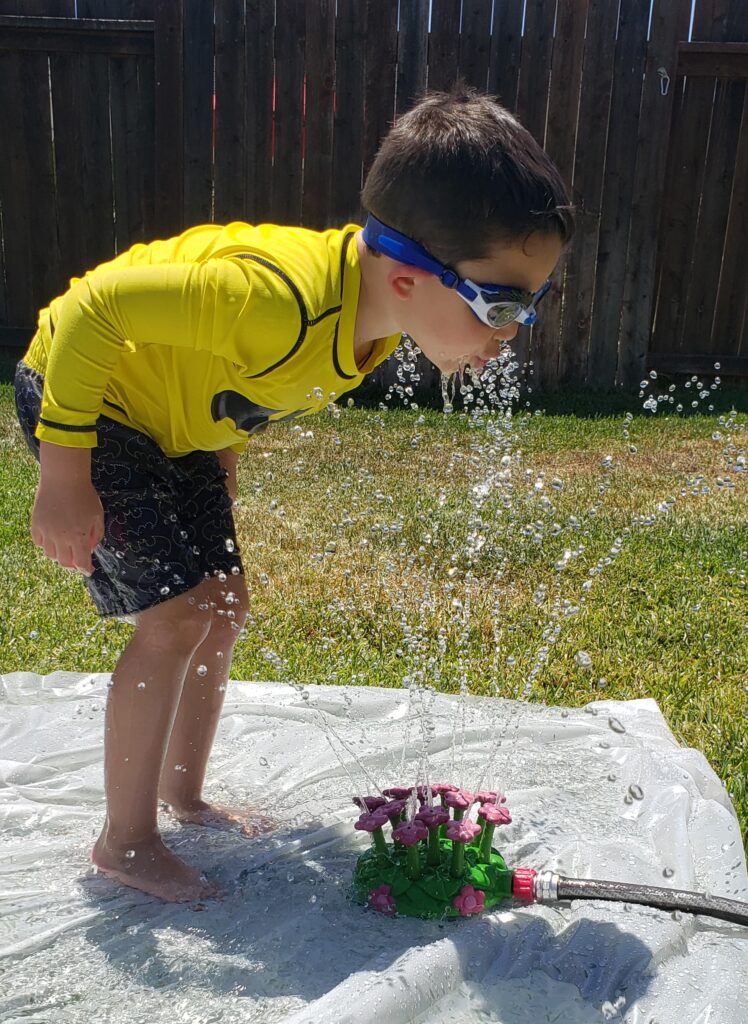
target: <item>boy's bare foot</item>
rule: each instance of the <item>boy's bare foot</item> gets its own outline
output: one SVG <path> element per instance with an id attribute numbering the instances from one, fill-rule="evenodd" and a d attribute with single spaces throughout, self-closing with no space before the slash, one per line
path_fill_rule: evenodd
<path id="1" fill-rule="evenodd" d="M 201 899 L 219 898 L 224 894 L 218 887 L 207 882 L 200 874 L 168 850 L 158 835 L 143 841 L 131 843 L 129 847 L 110 844 L 103 832 L 95 844 L 91 857 L 92 862 L 101 873 L 123 884 L 145 892 L 168 902 L 183 902 Z"/>
<path id="2" fill-rule="evenodd" d="M 252 808 L 240 811 L 202 801 L 196 801 L 187 806 L 166 803 L 163 809 L 179 822 L 201 825 L 224 831 L 235 831 L 250 838 L 277 829 L 277 822 Z"/>

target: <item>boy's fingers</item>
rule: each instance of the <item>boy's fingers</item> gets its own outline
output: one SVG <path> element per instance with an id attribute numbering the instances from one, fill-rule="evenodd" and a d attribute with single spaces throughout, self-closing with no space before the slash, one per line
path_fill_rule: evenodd
<path id="1" fill-rule="evenodd" d="M 71 567 L 83 573 L 88 576 L 92 574 L 93 570 L 91 555 L 91 549 L 83 543 L 79 543 L 71 552 Z"/>

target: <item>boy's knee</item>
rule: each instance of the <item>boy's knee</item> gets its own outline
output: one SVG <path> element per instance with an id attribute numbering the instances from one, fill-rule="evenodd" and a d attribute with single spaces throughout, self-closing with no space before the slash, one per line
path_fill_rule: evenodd
<path id="1" fill-rule="evenodd" d="M 168 648 L 190 654 L 207 638 L 211 628 L 212 618 L 210 606 L 196 600 L 191 601 L 183 596 L 154 607 L 138 615 L 136 621 L 136 632 L 147 638 L 150 644 L 163 648 Z"/>
<path id="2" fill-rule="evenodd" d="M 222 636 L 231 643 L 235 642 L 240 631 L 244 626 L 248 616 L 249 599 L 246 587 L 242 578 L 238 577 L 225 584 L 215 585 L 215 581 L 211 581 L 211 607 L 212 613 L 211 632 Z"/>

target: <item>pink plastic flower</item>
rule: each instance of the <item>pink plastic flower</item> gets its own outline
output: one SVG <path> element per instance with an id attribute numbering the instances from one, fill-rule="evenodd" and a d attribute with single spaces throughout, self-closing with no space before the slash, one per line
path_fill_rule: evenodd
<path id="1" fill-rule="evenodd" d="M 394 915 L 396 910 L 396 904 L 390 894 L 391 890 L 389 885 L 381 885 L 379 888 L 369 891 L 369 903 L 372 908 L 388 916 Z"/>
<path id="2" fill-rule="evenodd" d="M 476 835 L 481 832 L 481 826 L 467 819 L 463 819 L 458 821 L 452 821 L 447 825 L 446 832 L 446 837 L 454 842 L 465 843 L 470 843 Z"/>
<path id="3" fill-rule="evenodd" d="M 437 827 L 450 821 L 450 817 L 449 812 L 440 807 L 423 807 L 415 816 L 415 820 L 423 822 L 429 830 L 430 829 Z"/>
<path id="4" fill-rule="evenodd" d="M 387 803 L 387 801 L 384 797 L 372 796 L 358 797 L 353 797 L 353 802 L 367 813 L 372 813 Z"/>
<path id="5" fill-rule="evenodd" d="M 413 791 L 413 787 L 392 787 L 382 791 L 384 796 L 391 797 L 399 800 L 402 799 L 407 799 Z"/>
<path id="6" fill-rule="evenodd" d="M 439 796 L 449 791 L 454 791 L 459 788 L 452 784 L 438 784 L 431 784 L 431 788 L 432 792 L 435 796 Z"/>
<path id="7" fill-rule="evenodd" d="M 387 824 L 388 818 L 379 811 L 371 814 L 362 814 L 354 824 L 355 829 L 366 831 L 371 833 Z"/>
<path id="8" fill-rule="evenodd" d="M 475 800 L 480 803 L 484 803 L 493 804 L 506 802 L 506 795 L 494 791 L 480 791 L 475 794 Z"/>
<path id="9" fill-rule="evenodd" d="M 474 796 L 470 791 L 459 789 L 461 790 L 451 790 L 444 793 L 444 797 L 446 804 L 450 807 L 465 810 L 474 802 Z"/>
<path id="10" fill-rule="evenodd" d="M 484 818 L 489 825 L 501 825 L 511 823 L 512 819 L 508 809 L 504 807 L 494 804 L 486 803 L 479 808 L 477 814 L 479 818 Z"/>
<path id="11" fill-rule="evenodd" d="M 422 821 L 414 820 L 414 821 L 401 823 L 398 827 L 393 830 L 393 837 L 403 844 L 404 846 L 411 847 L 421 840 L 428 839 L 428 828 Z"/>
<path id="12" fill-rule="evenodd" d="M 477 890 L 468 884 L 462 887 L 459 895 L 452 900 L 453 905 L 460 910 L 461 916 L 468 916 L 482 912 L 485 908 L 484 902 L 485 898 L 485 893 L 481 890 Z"/>

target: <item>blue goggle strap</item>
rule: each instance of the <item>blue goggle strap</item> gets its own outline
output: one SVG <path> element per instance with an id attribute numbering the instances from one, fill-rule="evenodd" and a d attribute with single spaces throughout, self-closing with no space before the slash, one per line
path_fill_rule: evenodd
<path id="1" fill-rule="evenodd" d="M 516 295 L 516 289 L 493 285 L 480 286 L 467 279 L 463 279 L 453 270 L 447 267 L 430 254 L 426 249 L 409 237 L 382 223 L 373 214 L 369 214 L 363 230 L 363 239 L 372 249 L 407 265 L 416 266 L 437 276 L 443 285 L 457 291 L 471 306 L 484 289 L 497 296 L 497 301 L 502 302 L 501 293 L 505 292 Z M 551 286 L 550 278 L 534 295 L 529 303 L 515 319 L 522 324 L 532 325 L 538 318 L 534 308 Z"/>
<path id="2" fill-rule="evenodd" d="M 378 221 L 373 215 L 369 214 L 363 230 L 363 239 L 373 249 L 399 262 L 425 270 L 437 276 L 443 285 L 450 288 L 457 288 L 462 283 L 459 275 L 436 259 L 417 242 Z M 474 297 L 471 289 L 467 298 Z"/>

